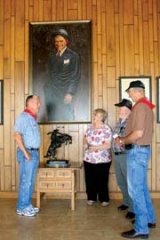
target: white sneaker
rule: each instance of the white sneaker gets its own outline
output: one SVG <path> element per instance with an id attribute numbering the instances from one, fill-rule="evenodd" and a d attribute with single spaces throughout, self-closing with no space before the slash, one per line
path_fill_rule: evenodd
<path id="1" fill-rule="evenodd" d="M 92 200 L 88 200 L 87 203 L 87 204 L 91 206 L 92 205 L 96 202 Z"/>
<path id="2" fill-rule="evenodd" d="M 103 202 L 100 204 L 104 207 L 110 204 L 108 203 L 110 202 Z"/>
<path id="3" fill-rule="evenodd" d="M 36 214 L 40 212 L 40 208 L 36 207 L 35 207 L 32 205 L 29 206 L 29 207 L 31 211 L 32 212 Z"/>
<path id="4" fill-rule="evenodd" d="M 36 215 L 35 212 L 32 212 L 28 209 L 18 210 L 17 208 L 17 214 L 21 216 L 32 217 Z"/>

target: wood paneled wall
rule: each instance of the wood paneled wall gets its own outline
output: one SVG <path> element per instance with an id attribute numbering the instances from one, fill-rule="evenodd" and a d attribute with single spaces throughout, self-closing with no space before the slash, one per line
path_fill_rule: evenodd
<path id="1" fill-rule="evenodd" d="M 13 193 L 17 191 L 18 181 L 18 166 L 16 162 L 16 157 L 15 144 L 13 138 L 13 131 L 15 119 L 24 108 L 25 97 L 30 93 L 29 64 L 29 22 L 38 21 L 92 20 L 92 109 L 102 107 L 108 111 L 108 122 L 113 128 L 117 119 L 114 103 L 119 101 L 119 76 L 129 76 L 148 75 L 152 77 L 152 99 L 155 104 L 157 100 L 156 89 L 156 76 L 160 75 L 160 6 L 160 0 L 0 0 L 0 78 L 4 83 L 4 124 L 0 126 L 0 189 L 1 193 L 7 191 Z M 85 124 L 65 124 L 60 126 L 61 130 L 73 136 L 73 144 L 63 148 L 66 158 L 71 160 L 82 161 L 83 157 L 83 150 L 82 143 L 83 135 L 87 125 Z M 155 113 L 155 122 L 154 126 L 155 130 L 153 138 L 152 151 L 152 157 L 149 169 L 149 185 L 151 190 L 157 193 L 160 189 L 160 124 L 156 124 L 156 106 Z M 58 126 L 54 125 L 41 125 L 42 145 L 40 151 L 41 161 L 45 161 L 43 157 L 49 145 L 49 140 L 47 136 L 47 132 Z M 110 192 L 115 193 L 119 192 L 116 182 L 114 171 L 114 165 L 112 164 L 110 179 Z M 83 194 L 85 191 L 83 168 L 77 179 L 79 183 L 79 192 Z"/>

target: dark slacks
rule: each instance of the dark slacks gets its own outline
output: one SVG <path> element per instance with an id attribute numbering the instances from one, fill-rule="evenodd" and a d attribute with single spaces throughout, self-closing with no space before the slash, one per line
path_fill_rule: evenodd
<path id="1" fill-rule="evenodd" d="M 105 163 L 94 164 L 84 161 L 85 176 L 86 186 L 86 191 L 88 200 L 90 200 L 97 201 L 97 197 L 100 202 L 109 202 L 109 191 L 108 187 L 109 179 L 109 171 L 111 164 L 111 162 Z"/>

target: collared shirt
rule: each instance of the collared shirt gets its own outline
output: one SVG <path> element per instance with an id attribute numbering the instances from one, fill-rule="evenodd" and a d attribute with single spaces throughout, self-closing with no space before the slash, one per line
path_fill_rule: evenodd
<path id="1" fill-rule="evenodd" d="M 138 139 L 135 143 L 135 144 L 140 145 L 150 145 L 152 140 L 153 128 L 153 121 L 154 117 L 152 108 L 148 105 L 142 102 L 136 104 L 134 108 L 132 110 L 130 115 L 129 116 L 125 131 L 125 135 L 127 136 L 128 135 L 132 132 L 137 130 L 142 131 L 143 131 L 143 133 L 142 137 Z"/>
<path id="2" fill-rule="evenodd" d="M 63 50 L 59 51 L 58 51 L 56 55 L 59 56 L 61 56 L 66 49 L 67 48 L 66 46 Z"/>
<path id="3" fill-rule="evenodd" d="M 31 115 L 25 112 L 22 112 L 16 120 L 16 122 L 14 128 L 14 132 L 17 132 L 21 134 L 22 136 L 23 142 L 25 147 L 28 148 L 39 148 L 41 143 L 40 136 L 40 129 L 37 122 L 36 121 Z"/>
<path id="4" fill-rule="evenodd" d="M 124 137 L 125 130 L 127 121 L 127 119 L 124 120 L 120 119 L 119 120 L 117 123 L 113 132 L 113 139 L 115 134 L 116 136 L 116 134 L 120 137 Z M 124 147 L 116 146 L 114 144 L 114 140 L 112 143 L 112 148 L 114 152 L 123 152 L 125 151 Z"/>

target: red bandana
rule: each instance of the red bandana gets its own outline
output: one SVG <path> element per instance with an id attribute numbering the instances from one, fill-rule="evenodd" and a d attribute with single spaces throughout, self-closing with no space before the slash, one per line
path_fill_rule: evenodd
<path id="1" fill-rule="evenodd" d="M 24 108 L 24 112 L 28 113 L 30 115 L 36 120 L 37 119 L 37 115 L 33 114 L 30 110 L 26 108 L 25 110 Z"/>
<path id="2" fill-rule="evenodd" d="M 145 96 L 144 98 L 142 98 L 136 102 L 134 106 L 132 107 L 132 111 L 134 109 L 137 104 L 142 103 L 143 103 L 149 106 L 151 110 L 152 109 L 156 106 L 150 102 Z"/>

